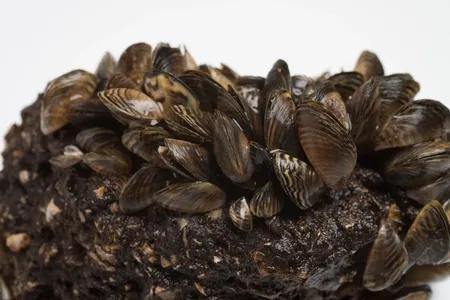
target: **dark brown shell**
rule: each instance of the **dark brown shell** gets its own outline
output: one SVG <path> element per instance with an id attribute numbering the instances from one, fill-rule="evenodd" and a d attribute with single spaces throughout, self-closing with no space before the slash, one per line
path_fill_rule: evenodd
<path id="1" fill-rule="evenodd" d="M 121 211 L 128 214 L 137 212 L 151 205 L 155 200 L 153 196 L 155 192 L 165 187 L 166 183 L 169 178 L 168 174 L 164 170 L 149 166 L 144 166 L 136 172 L 128 181 L 122 191 L 119 200 L 119 206 Z"/>
<path id="2" fill-rule="evenodd" d="M 109 148 L 102 151 L 96 152 L 89 152 L 83 156 L 83 163 L 90 167 L 91 169 L 100 174 L 107 176 L 127 176 L 131 170 L 131 162 L 127 156 L 123 152 L 114 150 Z"/>
<path id="3" fill-rule="evenodd" d="M 450 249 L 450 228 L 447 216 L 441 204 L 437 201 L 433 200 L 422 208 L 422 209 L 407 232 L 404 242 L 410 258 L 410 264 L 426 265 L 439 263 L 446 259 Z"/>
<path id="4" fill-rule="evenodd" d="M 253 215 L 257 217 L 264 218 L 269 218 L 277 214 L 282 210 L 284 202 L 282 195 L 277 188 L 273 183 L 269 181 L 264 185 L 255 191 L 254 195 L 250 201 L 250 210 Z"/>
<path id="5" fill-rule="evenodd" d="M 220 208 L 225 203 L 226 197 L 225 193 L 218 187 L 208 182 L 197 181 L 195 182 L 172 184 L 154 194 L 155 203 L 164 208 L 178 212 L 191 214 L 204 213 Z"/>
<path id="6" fill-rule="evenodd" d="M 324 107 L 336 117 L 347 130 L 350 130 L 351 126 L 351 122 L 344 102 L 340 94 L 329 81 L 327 81 L 316 89 L 313 99 L 314 100 L 321 103 Z"/>
<path id="7" fill-rule="evenodd" d="M 327 110 L 320 104 L 310 101 L 306 103 L 300 104 L 296 115 L 298 134 L 301 145 L 312 165 L 323 181 L 330 187 L 336 187 L 343 183 L 350 175 L 355 166 L 357 156 L 356 147 L 351 137 L 348 132 L 334 115 Z"/>
<path id="8" fill-rule="evenodd" d="M 363 75 L 366 81 L 376 76 L 380 76 L 384 75 L 384 69 L 381 62 L 375 53 L 368 51 L 363 51 L 360 55 L 357 61 L 355 66 L 354 71 L 358 72 Z"/>
<path id="9" fill-rule="evenodd" d="M 408 74 L 393 74 L 388 76 L 383 76 L 378 78 L 379 85 L 381 109 L 382 113 L 380 116 L 379 126 L 383 126 L 390 117 L 402 106 L 412 101 L 420 89 L 419 84 Z"/>
<path id="10" fill-rule="evenodd" d="M 377 237 L 374 242 L 367 259 L 365 270 L 363 276 L 363 284 L 366 289 L 373 291 L 379 291 L 389 287 L 396 283 L 400 279 L 408 264 L 408 254 L 402 242 L 395 231 L 391 227 L 389 223 L 382 221 L 378 233 Z"/>
<path id="11" fill-rule="evenodd" d="M 96 71 L 96 75 L 99 79 L 104 80 L 108 80 L 116 73 L 117 67 L 117 63 L 111 53 L 107 52 L 106 52 L 102 58 L 98 66 Z"/>
<path id="12" fill-rule="evenodd" d="M 158 127 L 145 127 L 143 128 L 134 128 L 126 130 L 123 134 L 121 139 L 124 146 L 131 152 L 137 155 L 145 160 L 149 162 L 154 162 L 155 158 L 156 151 L 159 146 L 164 144 L 164 139 L 169 137 L 170 133 L 166 130 L 162 128 Z"/>
<path id="13" fill-rule="evenodd" d="M 241 183 L 248 181 L 252 176 L 255 170 L 254 165 L 251 159 L 249 141 L 242 130 L 237 123 L 233 120 L 220 113 L 215 115 L 214 126 L 213 143 L 216 160 L 223 173 L 234 182 Z"/>
<path id="14" fill-rule="evenodd" d="M 137 43 L 128 47 L 123 53 L 119 59 L 118 64 L 118 70 L 133 81 L 140 87 L 144 73 L 150 71 L 152 66 L 152 50 L 151 46 L 145 43 Z"/>
<path id="15" fill-rule="evenodd" d="M 358 149 L 363 151 L 370 149 L 377 132 L 377 124 L 379 123 L 380 107 L 381 106 L 379 96 L 378 83 L 376 79 L 371 79 L 358 88 L 352 98 L 347 101 L 347 109 L 351 118 L 352 128 L 351 133 L 355 142 L 358 147 Z"/>
<path id="16" fill-rule="evenodd" d="M 446 138 L 447 134 L 450 130 L 450 110 L 441 103 L 433 100 L 417 100 L 419 101 L 410 102 L 402 106 L 385 124 L 375 142 L 375 150 L 380 150 L 392 148 L 408 146 L 429 141 L 439 138 Z"/>
<path id="17" fill-rule="evenodd" d="M 233 89 L 229 90 L 224 89 L 221 85 L 214 80 L 206 73 L 199 71 L 188 71 L 179 77 L 191 90 L 199 101 L 201 110 L 212 113 L 216 110 L 218 110 L 230 117 L 235 119 L 246 132 L 250 132 L 250 122 L 243 105 L 244 101 L 239 96 Z"/>
<path id="18" fill-rule="evenodd" d="M 40 121 L 41 131 L 47 135 L 52 133 L 68 124 L 74 118 L 74 110 L 75 106 L 79 110 L 83 108 L 83 105 L 91 105 L 90 101 L 94 94 L 96 88 L 97 82 L 95 75 L 82 70 L 74 70 L 59 77 L 51 81 L 47 86 L 41 101 L 41 114 Z"/>
<path id="19" fill-rule="evenodd" d="M 417 187 L 430 184 L 441 176 L 450 171 L 450 142 L 434 141 L 429 143 L 418 144 L 405 149 L 399 150 L 389 162 L 384 171 L 384 179 L 391 184 L 403 187 Z"/>
<path id="20" fill-rule="evenodd" d="M 405 274 L 400 281 L 397 286 L 402 288 L 407 287 L 416 287 L 425 285 L 434 282 L 446 279 L 450 274 L 450 264 L 449 262 L 437 265 L 424 265 L 422 266 L 416 265 L 410 268 Z"/>
<path id="21" fill-rule="evenodd" d="M 268 74 L 266 78 L 265 85 L 265 93 L 266 101 L 270 97 L 272 92 L 274 92 L 278 90 L 282 90 L 291 91 L 292 85 L 290 73 L 288 65 L 284 60 L 278 59 L 274 64 Z"/>
<path id="22" fill-rule="evenodd" d="M 295 114 L 295 105 L 291 97 L 290 93 L 284 90 L 279 90 L 273 92 L 267 101 L 267 107 L 264 118 L 264 127 L 266 147 L 270 150 L 281 149 L 287 150 L 288 142 L 295 141 L 295 131 L 293 131 Z"/>
<path id="23" fill-rule="evenodd" d="M 360 73 L 356 72 L 342 72 L 336 74 L 329 77 L 328 80 L 341 95 L 345 103 L 363 83 L 364 81 L 363 77 Z"/>
<path id="24" fill-rule="evenodd" d="M 171 155 L 178 164 L 180 165 L 195 178 L 198 180 L 208 181 L 211 177 L 212 164 L 210 154 L 205 148 L 200 145 L 181 140 L 173 139 L 167 138 L 169 139 L 165 139 L 165 143 Z"/>
<path id="25" fill-rule="evenodd" d="M 406 194 L 407 196 L 412 199 L 423 205 L 427 204 L 433 199 L 439 200 L 439 201 L 443 202 L 450 198 L 450 171 L 440 177 L 432 183 L 416 188 L 407 189 Z"/>
<path id="26" fill-rule="evenodd" d="M 120 139 L 118 138 L 116 134 L 113 130 L 101 127 L 91 127 L 93 128 L 86 129 L 81 131 L 77 134 L 75 139 L 78 146 L 82 149 L 87 152 L 95 152 L 113 145 L 120 143 Z"/>
<path id="27" fill-rule="evenodd" d="M 165 120 L 170 130 L 187 140 L 200 143 L 212 141 L 213 122 L 213 114 L 205 111 L 197 111 L 181 105 L 176 105 L 172 107 L 170 117 Z"/>
<path id="28" fill-rule="evenodd" d="M 155 48 L 152 55 L 152 64 L 154 73 L 160 71 L 169 73 L 174 75 L 178 75 L 186 70 L 186 64 L 185 57 L 181 52 L 180 48 L 175 48 L 166 43 L 159 43 Z"/>
<path id="29" fill-rule="evenodd" d="M 313 168 L 306 163 L 285 153 L 279 151 L 274 154 L 273 165 L 277 179 L 284 191 L 293 202 L 297 206 L 301 209 L 307 209 L 313 206 L 320 198 L 324 191 L 324 185 Z"/>

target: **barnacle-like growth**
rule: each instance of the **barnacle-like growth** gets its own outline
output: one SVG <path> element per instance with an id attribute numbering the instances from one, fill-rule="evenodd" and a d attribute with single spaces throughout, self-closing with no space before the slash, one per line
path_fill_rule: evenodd
<path id="1" fill-rule="evenodd" d="M 255 219 L 278 217 L 299 215 L 326 200 L 326 195 L 345 186 L 354 169 L 360 166 L 374 169 L 382 175 L 393 197 L 407 197 L 424 207 L 411 225 L 405 228 L 397 206 L 393 206 L 380 222 L 379 231 L 370 249 L 361 279 L 365 288 L 375 291 L 412 286 L 412 281 L 421 282 L 415 273 L 418 268 L 444 263 L 448 256 L 450 242 L 448 218 L 442 205 L 450 196 L 450 110 L 436 100 L 414 100 L 420 85 L 408 74 L 385 75 L 382 65 L 376 54 L 366 51 L 361 54 L 353 71 L 313 78 L 303 75 L 291 75 L 287 62 L 277 60 L 266 77 L 241 76 L 223 64 L 220 68 L 197 64 L 187 50 L 160 44 L 153 48 L 141 42 L 127 48 L 117 63 L 109 53 L 102 59 L 96 74 L 78 70 L 62 75 L 48 84 L 41 103 L 41 129 L 46 136 L 71 123 L 79 129 L 72 145 L 67 145 L 64 152 L 49 161 L 56 167 L 65 169 L 81 162 L 102 175 L 118 177 L 124 184 L 118 205 L 124 214 L 131 214 L 158 206 L 181 214 L 201 214 L 224 207 L 229 213 L 231 222 L 241 231 L 248 232 L 260 225 Z M 401 292 L 415 296 L 428 295 L 428 290 Z"/>

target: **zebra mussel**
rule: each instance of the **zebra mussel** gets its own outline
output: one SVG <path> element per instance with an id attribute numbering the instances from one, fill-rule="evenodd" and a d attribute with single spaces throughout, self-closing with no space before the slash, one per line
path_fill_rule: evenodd
<path id="1" fill-rule="evenodd" d="M 421 86 L 408 74 L 385 74 L 381 62 L 373 52 L 365 51 L 360 55 L 353 70 L 314 78 L 299 74 L 293 75 L 285 61 L 277 60 L 265 77 L 240 75 L 226 65 L 218 67 L 197 64 L 186 48 L 178 48 L 162 42 L 155 47 L 140 42 L 127 48 L 117 61 L 108 52 L 102 59 L 95 74 L 82 70 L 74 70 L 55 79 L 48 84 L 41 100 L 41 129 L 43 134 L 50 135 L 67 126 L 78 129 L 73 144 L 67 145 L 64 152 L 51 158 L 50 163 L 57 168 L 69 168 L 81 164 L 104 176 L 119 177 L 124 184 L 118 205 L 124 214 L 133 214 L 156 206 L 180 214 L 202 214 L 221 208 L 227 208 L 231 225 L 244 232 L 250 232 L 263 223 L 256 220 L 282 215 L 287 209 L 308 210 L 322 203 L 330 191 L 337 191 L 345 186 L 357 165 L 372 168 L 381 174 L 393 195 L 405 196 L 423 208 L 409 228 L 400 231 L 401 216 L 394 208 L 380 223 L 378 234 L 370 248 L 362 280 L 366 290 L 377 291 L 412 285 L 408 281 L 417 268 L 446 264 L 450 247 L 448 218 L 442 205 L 450 198 L 450 110 L 438 101 L 428 99 L 414 100 Z"/>

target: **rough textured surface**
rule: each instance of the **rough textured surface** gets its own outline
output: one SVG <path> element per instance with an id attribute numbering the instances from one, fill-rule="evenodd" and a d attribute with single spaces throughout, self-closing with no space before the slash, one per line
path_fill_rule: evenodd
<path id="1" fill-rule="evenodd" d="M 47 160 L 53 155 L 59 154 L 77 129 L 69 127 L 45 138 L 39 131 L 39 100 L 23 111 L 23 125 L 12 127 L 7 136 L 7 147 L 4 152 L 4 168 L 0 175 L 0 272 L 16 298 L 31 299 L 189 299 L 206 297 L 212 299 L 350 299 L 366 298 L 359 287 L 367 248 L 375 237 L 379 220 L 385 213 L 392 198 L 384 189 L 385 185 L 377 174 L 369 170 L 357 168 L 347 186 L 341 190 L 331 193 L 312 209 L 302 212 L 292 206 L 282 215 L 266 221 L 258 220 L 253 231 L 247 234 L 235 231 L 227 215 L 227 207 L 203 216 L 179 215 L 154 207 L 136 216 L 125 216 L 118 211 L 117 196 L 123 181 L 115 178 L 101 178 L 82 165 L 63 171 L 52 168 Z M 6 240 L 11 234 L 26 233 L 32 241 L 16 254 L 6 247 Z M 397 200 L 408 221 L 418 210 L 408 201 Z"/>

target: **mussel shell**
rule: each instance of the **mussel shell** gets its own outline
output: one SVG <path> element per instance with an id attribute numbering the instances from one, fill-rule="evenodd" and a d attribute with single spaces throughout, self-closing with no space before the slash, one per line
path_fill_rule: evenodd
<path id="1" fill-rule="evenodd" d="M 402 105 L 412 101 L 417 93 L 419 92 L 420 88 L 419 84 L 408 74 L 394 74 L 387 76 L 383 76 L 378 78 L 379 83 L 380 99 L 382 115 L 380 115 L 379 126 L 382 127 L 391 116 L 399 110 Z"/>
<path id="2" fill-rule="evenodd" d="M 177 162 L 173 156 L 167 146 L 159 146 L 158 149 L 159 159 L 163 162 L 163 166 L 162 167 L 168 170 L 170 170 L 174 172 L 182 177 L 187 179 L 191 181 L 195 180 L 195 178 Z"/>
<path id="3" fill-rule="evenodd" d="M 418 144 L 405 149 L 399 150 L 388 163 L 384 171 L 384 179 L 391 184 L 403 187 L 417 187 L 429 184 L 431 183 L 450 170 L 450 142 L 434 141 L 429 143 Z"/>
<path id="4" fill-rule="evenodd" d="M 439 200 L 440 202 L 444 202 L 450 198 L 450 172 L 443 175 L 436 180 L 432 183 L 416 188 L 407 189 L 406 193 L 407 197 L 414 200 L 423 205 L 427 204 L 427 203 L 433 199 Z"/>
<path id="5" fill-rule="evenodd" d="M 266 100 L 271 96 L 272 92 L 279 90 L 291 91 L 292 85 L 290 73 L 288 65 L 284 60 L 278 59 L 274 64 L 268 74 L 266 78 L 265 85 L 265 94 Z"/>
<path id="6" fill-rule="evenodd" d="M 424 285 L 417 288 L 411 289 L 403 290 L 395 294 L 395 300 L 427 300 L 431 299 L 432 293 L 431 289 L 428 285 Z"/>
<path id="7" fill-rule="evenodd" d="M 129 159 L 125 154 L 120 151 L 110 148 L 97 152 L 89 152 L 83 156 L 83 163 L 99 174 L 106 176 L 119 176 L 117 177 L 127 176 L 131 170 L 132 165 Z"/>
<path id="8" fill-rule="evenodd" d="M 366 81 L 376 76 L 380 76 L 384 75 L 384 70 L 383 66 L 381 62 L 375 53 L 368 51 L 363 51 L 360 55 L 356 63 L 354 70 L 355 71 L 363 75 L 363 76 Z"/>
<path id="9" fill-rule="evenodd" d="M 273 183 L 269 181 L 264 185 L 255 191 L 254 195 L 250 201 L 250 210 L 253 215 L 260 218 L 269 218 L 277 214 L 282 210 L 284 202 L 281 194 Z"/>
<path id="10" fill-rule="evenodd" d="M 159 103 L 162 103 L 165 111 L 165 117 L 166 119 L 170 118 L 171 107 L 177 105 L 183 105 L 195 111 L 199 111 L 199 102 L 186 85 L 180 80 L 169 73 L 165 72 L 161 72 L 157 73 L 146 73 L 143 86 L 146 93 L 153 99 Z"/>
<path id="11" fill-rule="evenodd" d="M 380 97 L 383 99 L 388 99 L 402 103 L 400 104 L 405 104 L 411 101 L 416 95 L 420 91 L 420 86 L 414 79 L 410 74 L 403 74 L 394 74 L 387 76 L 383 76 L 378 78 L 379 83 Z"/>
<path id="12" fill-rule="evenodd" d="M 306 163 L 294 157 L 280 151 L 274 152 L 273 165 L 276 176 L 281 186 L 286 194 L 294 203 L 297 206 L 301 209 L 307 209 L 311 207 L 320 200 L 320 196 L 324 193 L 324 185 L 313 168 Z"/>
<path id="13" fill-rule="evenodd" d="M 255 166 L 260 167 L 264 166 L 267 170 L 272 170 L 272 158 L 267 148 L 260 144 L 254 141 L 250 141 L 250 154 Z"/>
<path id="14" fill-rule="evenodd" d="M 233 81 L 231 81 L 228 77 L 223 74 L 221 69 L 216 68 L 209 65 L 202 65 L 198 68 L 202 71 L 208 74 L 215 81 L 221 85 L 224 89 L 228 90 L 230 86 L 231 87 L 234 88 L 236 87 Z"/>
<path id="15" fill-rule="evenodd" d="M 373 244 L 367 259 L 365 270 L 363 276 L 363 284 L 365 288 L 371 291 L 379 291 L 387 288 L 393 285 L 400 279 L 408 264 L 408 254 L 403 243 L 388 222 L 382 221 L 379 228 L 378 234 Z"/>
<path id="16" fill-rule="evenodd" d="M 182 137 L 187 140 L 202 143 L 206 141 L 212 141 L 213 122 L 213 114 L 208 112 L 200 111 L 196 111 L 182 105 L 176 105 L 170 108 L 172 112 L 170 118 L 165 120 L 170 130 L 174 132 L 177 136 Z"/>
<path id="17" fill-rule="evenodd" d="M 187 141 L 180 140 L 167 138 L 165 139 L 165 143 L 171 155 L 178 164 L 180 165 L 195 178 L 198 180 L 208 181 L 211 177 L 211 172 L 212 166 L 211 159 L 209 152 L 203 147 L 197 144 L 191 143 Z"/>
<path id="18" fill-rule="evenodd" d="M 124 187 L 119 198 L 119 206 L 121 211 L 128 214 L 137 212 L 151 205 L 155 200 L 153 196 L 156 191 L 163 189 L 170 177 L 164 170 L 150 166 L 143 166 L 130 178 Z"/>
<path id="19" fill-rule="evenodd" d="M 350 135 L 337 118 L 322 105 L 316 102 L 309 101 L 299 105 L 296 117 L 298 134 L 301 145 L 305 153 L 315 170 L 328 187 L 334 187 L 340 186 L 350 175 L 355 167 L 357 158 L 356 147 Z"/>
<path id="20" fill-rule="evenodd" d="M 340 93 L 344 102 L 346 102 L 363 83 L 364 81 L 363 77 L 360 73 L 356 72 L 343 72 L 332 75 L 326 80 L 333 84 L 335 89 Z"/>
<path id="21" fill-rule="evenodd" d="M 295 142 L 295 131 L 293 131 L 295 115 L 295 105 L 291 97 L 290 93 L 284 90 L 277 90 L 272 93 L 269 99 L 267 99 L 267 107 L 264 118 L 264 126 L 265 140 L 268 150 L 281 149 L 287 150 L 287 144 L 292 141 L 292 137 Z"/>
<path id="22" fill-rule="evenodd" d="M 61 155 L 56 156 L 49 159 L 49 162 L 53 165 L 59 168 L 68 168 L 73 166 L 82 161 L 83 155 L 84 155 L 82 151 L 77 147 L 74 145 L 67 145 L 64 149 L 64 153 Z"/>
<path id="23" fill-rule="evenodd" d="M 233 224 L 238 228 L 243 231 L 248 232 L 252 230 L 253 226 L 253 218 L 248 204 L 245 197 L 241 197 L 231 204 L 229 208 L 229 212 L 230 218 Z"/>
<path id="24" fill-rule="evenodd" d="M 181 52 L 180 48 L 175 48 L 166 43 L 159 43 L 154 49 L 152 57 L 152 61 L 153 71 L 161 71 L 169 73 L 174 75 L 178 75 L 186 70 L 186 64 L 185 57 Z"/>
<path id="25" fill-rule="evenodd" d="M 107 52 L 106 52 L 102 58 L 98 66 L 96 71 L 96 75 L 99 79 L 104 80 L 108 80 L 116 73 L 117 67 L 117 63 L 111 53 Z"/>
<path id="26" fill-rule="evenodd" d="M 155 157 L 155 153 L 158 147 L 164 143 L 164 139 L 170 136 L 170 133 L 166 130 L 162 128 L 158 127 L 145 127 L 143 128 L 134 128 L 126 130 L 123 134 L 121 139 L 124 146 L 131 152 L 137 155 L 145 160 L 149 162 L 153 161 Z"/>
<path id="27" fill-rule="evenodd" d="M 437 264 L 446 259 L 450 249 L 450 225 L 446 214 L 441 204 L 437 200 L 432 200 L 431 202 L 424 206 L 415 219 L 408 231 L 405 237 L 404 242 L 409 255 L 411 265 L 414 263 L 418 265 L 422 265 Z"/>
<path id="28" fill-rule="evenodd" d="M 209 182 L 205 182 L 197 181 L 198 182 L 181 183 L 173 184 L 166 187 L 154 194 L 154 201 L 162 207 L 173 211 L 192 214 L 203 213 L 214 210 L 221 207 L 225 203 L 226 197 L 225 193 L 220 188 Z"/>
<path id="29" fill-rule="evenodd" d="M 141 85 L 144 73 L 150 71 L 152 66 L 152 50 L 151 46 L 145 43 L 137 43 L 130 46 L 124 51 L 119 59 L 118 64 L 118 70 L 133 81 L 139 86 Z"/>
<path id="30" fill-rule="evenodd" d="M 439 138 L 446 138 L 447 134 L 450 130 L 450 110 L 441 103 L 433 100 L 418 100 L 403 105 L 386 123 L 375 141 L 375 150 L 380 150 L 392 148 L 408 146 L 429 141 Z"/>
<path id="31" fill-rule="evenodd" d="M 246 132 L 250 131 L 250 122 L 244 107 L 244 102 L 234 90 L 235 89 L 226 90 L 206 73 L 199 71 L 188 71 L 179 77 L 191 90 L 199 101 L 201 110 L 212 113 L 216 110 L 218 110 L 230 117 L 235 119 Z"/>
<path id="32" fill-rule="evenodd" d="M 74 70 L 59 77 L 51 81 L 47 86 L 41 101 L 41 112 L 40 121 L 41 131 L 47 135 L 56 131 L 68 124 L 73 118 L 73 107 L 80 109 L 93 97 L 96 88 L 97 82 L 95 75 L 82 70 Z"/>
<path id="33" fill-rule="evenodd" d="M 223 173 L 231 180 L 237 183 L 242 183 L 248 181 L 252 176 L 255 170 L 254 165 L 251 159 L 249 141 L 240 127 L 235 121 L 220 113 L 216 113 L 214 122 L 213 145 L 215 157 L 218 164 Z"/>
<path id="34" fill-rule="evenodd" d="M 318 102 L 319 102 L 340 121 L 343 126 L 349 131 L 351 127 L 351 122 L 344 102 L 341 96 L 330 82 L 331 81 L 326 81 L 316 89 L 313 99 Z"/>
<path id="35" fill-rule="evenodd" d="M 264 98 L 262 92 L 264 87 L 265 79 L 261 77 L 244 76 L 246 77 L 239 77 L 236 84 L 236 90 L 240 97 L 246 102 L 246 106 L 244 106 L 248 108 L 247 114 L 249 118 L 251 128 L 256 138 L 262 141 L 264 134 L 263 122 L 264 102 Z"/>
<path id="36" fill-rule="evenodd" d="M 417 265 L 411 267 L 405 274 L 397 285 L 399 287 L 413 287 L 422 286 L 434 282 L 446 279 L 450 276 L 450 263 L 443 263 L 445 264 L 433 265 L 425 265 L 421 266 Z"/>
<path id="37" fill-rule="evenodd" d="M 105 90 L 108 89 L 123 88 L 130 89 L 139 90 L 139 86 L 133 81 L 125 75 L 120 73 L 116 74 L 114 74 L 108 81 L 106 85 Z"/>
<path id="38" fill-rule="evenodd" d="M 377 125 L 379 121 L 380 109 L 381 103 L 380 105 L 378 82 L 374 77 L 366 82 L 359 88 L 355 92 L 353 96 L 347 102 L 347 110 L 350 116 L 352 125 L 351 133 L 354 139 L 358 149 L 367 150 L 370 148 L 377 131 Z"/>
<path id="39" fill-rule="evenodd" d="M 93 128 L 86 129 L 78 133 L 75 139 L 78 146 L 82 149 L 87 152 L 96 152 L 104 148 L 120 143 L 119 139 L 114 131 L 106 128 L 100 127 L 91 127 Z"/>
<path id="40" fill-rule="evenodd" d="M 99 92 L 98 95 L 104 104 L 120 122 L 130 124 L 136 123 L 145 125 L 146 124 L 151 124 L 162 120 L 163 116 L 163 107 L 161 103 L 157 102 L 143 93 L 137 90 L 121 88 L 110 89 Z"/>

